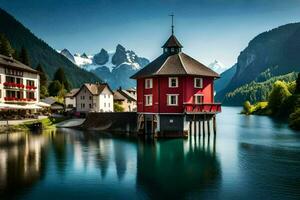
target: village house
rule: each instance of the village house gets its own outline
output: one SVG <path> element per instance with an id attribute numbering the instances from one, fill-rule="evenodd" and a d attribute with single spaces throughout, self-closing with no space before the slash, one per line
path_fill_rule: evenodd
<path id="1" fill-rule="evenodd" d="M 131 77 L 137 80 L 137 102 L 138 124 L 138 131 L 151 135 L 164 136 L 186 136 L 192 132 L 192 126 L 195 133 L 200 127 L 200 122 L 208 121 L 208 127 L 210 118 L 215 122 L 215 114 L 221 111 L 221 105 L 214 102 L 214 81 L 220 75 L 201 63 L 181 51 L 183 47 L 174 35 L 172 24 L 172 34 L 162 47 L 164 52 L 157 58 Z"/>
<path id="2" fill-rule="evenodd" d="M 68 92 L 65 96 L 64 100 L 66 108 L 66 111 L 68 111 L 72 110 L 76 108 L 76 99 L 75 95 L 79 90 L 79 88 L 74 88 L 76 89 L 72 89 L 69 93 Z"/>
<path id="3" fill-rule="evenodd" d="M 75 96 L 76 100 L 76 111 L 81 113 L 94 112 L 113 112 L 113 92 L 107 83 L 98 83 L 94 84 L 88 83 L 84 83 L 81 87 L 74 96 Z"/>
<path id="4" fill-rule="evenodd" d="M 48 97 L 46 98 L 41 100 L 41 102 L 42 102 L 49 105 L 49 109 L 50 109 L 52 113 L 59 113 L 64 111 L 65 109 L 65 107 L 63 103 L 59 102 L 54 98 L 56 97 Z"/>
<path id="5" fill-rule="evenodd" d="M 16 60 L 11 57 L 3 56 L 5 55 L 0 55 L 0 108 L 7 109 L 11 109 L 34 110 L 41 107 L 38 106 L 40 97 L 39 90 L 40 84 L 39 77 L 39 72 L 24 64 Z"/>
<path id="6" fill-rule="evenodd" d="M 134 96 L 136 96 L 137 92 L 136 91 L 136 87 L 133 87 L 125 90 Z"/>
<path id="7" fill-rule="evenodd" d="M 124 110 L 124 112 L 131 112 L 136 111 L 136 97 L 133 92 L 129 92 L 128 90 L 125 90 L 121 88 L 120 88 L 114 92 L 114 103 L 118 103 Z"/>

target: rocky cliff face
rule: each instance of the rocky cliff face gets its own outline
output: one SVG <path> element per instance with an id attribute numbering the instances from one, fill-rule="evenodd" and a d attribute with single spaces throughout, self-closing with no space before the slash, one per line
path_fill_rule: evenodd
<path id="1" fill-rule="evenodd" d="M 94 56 L 93 60 L 95 64 L 99 65 L 103 65 L 108 62 L 109 58 L 109 55 L 107 51 L 102 48 L 100 52 L 98 54 L 94 55 Z"/>
<path id="2" fill-rule="evenodd" d="M 60 52 L 60 53 L 66 57 L 67 58 L 74 63 L 75 61 L 74 57 L 73 56 L 69 51 L 70 50 L 64 49 Z"/>
<path id="3" fill-rule="evenodd" d="M 148 59 L 138 56 L 134 51 L 128 50 L 124 47 L 118 43 L 114 52 L 109 52 L 104 49 L 101 49 L 100 52 L 94 55 L 78 54 L 74 54 L 73 59 L 75 61 L 70 60 L 80 67 L 95 74 L 103 80 L 109 83 L 112 88 L 116 88 L 120 87 L 127 88 L 136 86 L 135 80 L 131 80 L 130 77 L 132 75 L 137 71 L 149 63 Z M 67 54 L 61 50 L 61 54 L 70 57 L 71 53 Z"/>
<path id="4" fill-rule="evenodd" d="M 257 79 L 262 73 L 268 69 L 276 68 L 276 72 L 275 76 L 288 73 L 300 69 L 300 58 L 299 54 L 300 50 L 300 23 L 295 23 L 291 24 L 288 24 L 263 33 L 258 35 L 249 43 L 248 47 L 243 50 L 240 54 L 237 60 L 236 71 L 232 79 L 225 89 L 219 92 L 216 97 L 217 99 L 222 101 L 227 93 L 241 86 Z"/>

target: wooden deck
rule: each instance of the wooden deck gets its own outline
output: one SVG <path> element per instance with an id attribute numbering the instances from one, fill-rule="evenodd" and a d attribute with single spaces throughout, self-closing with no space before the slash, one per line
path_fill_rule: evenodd
<path id="1" fill-rule="evenodd" d="M 194 104 L 190 103 L 192 104 L 185 104 L 184 106 L 184 110 L 186 114 L 216 114 L 221 112 L 221 103 L 208 103 L 198 104 Z"/>

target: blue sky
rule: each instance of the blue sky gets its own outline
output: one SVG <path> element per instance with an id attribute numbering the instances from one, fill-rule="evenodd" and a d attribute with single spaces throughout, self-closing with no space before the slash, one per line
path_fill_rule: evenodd
<path id="1" fill-rule="evenodd" d="M 250 40 L 258 34 L 284 24 L 300 21 L 300 0 L 294 0 L 168 0 L 42 0 L 0 0 L 0 6 L 13 15 L 34 33 L 54 48 L 59 49 L 68 48 L 72 53 L 81 52 L 91 54 L 99 52 L 102 47 L 108 50 L 114 50 L 115 46 L 119 43 L 143 56 L 153 59 L 161 53 L 161 46 L 170 34 L 170 13 L 175 12 L 175 34 L 184 46 L 183 51 L 202 62 L 208 64 L 216 59 L 228 66 L 234 65 L 239 54 L 247 45 Z"/>

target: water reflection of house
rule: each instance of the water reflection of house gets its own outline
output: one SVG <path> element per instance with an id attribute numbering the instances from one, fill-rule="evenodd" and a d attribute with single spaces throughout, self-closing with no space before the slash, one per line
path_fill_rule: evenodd
<path id="1" fill-rule="evenodd" d="M 1 134 L 0 137 L 0 199 L 5 198 L 11 198 L 23 189 L 33 184 L 41 178 L 43 169 L 45 165 L 44 161 L 45 159 L 44 147 L 46 144 L 45 138 L 41 135 L 29 136 L 28 134 L 16 133 L 12 133 L 8 134 Z"/>
<path id="2" fill-rule="evenodd" d="M 207 148 L 203 149 L 202 144 L 197 141 L 175 140 L 170 140 L 149 144 L 145 144 L 145 140 L 138 143 L 137 165 L 137 183 L 139 192 L 145 193 L 153 199 L 181 199 L 186 197 L 193 192 L 202 193 L 207 188 L 215 184 L 215 187 L 218 187 L 219 180 L 221 176 L 220 164 L 214 153 Z M 189 145 L 189 149 L 185 148 Z"/>
<path id="3" fill-rule="evenodd" d="M 124 89 L 120 88 L 114 92 L 114 103 L 118 103 L 123 108 L 125 112 L 129 112 L 136 111 L 136 97 L 132 91 L 133 90 L 129 90 L 132 92 L 130 92 Z"/>

